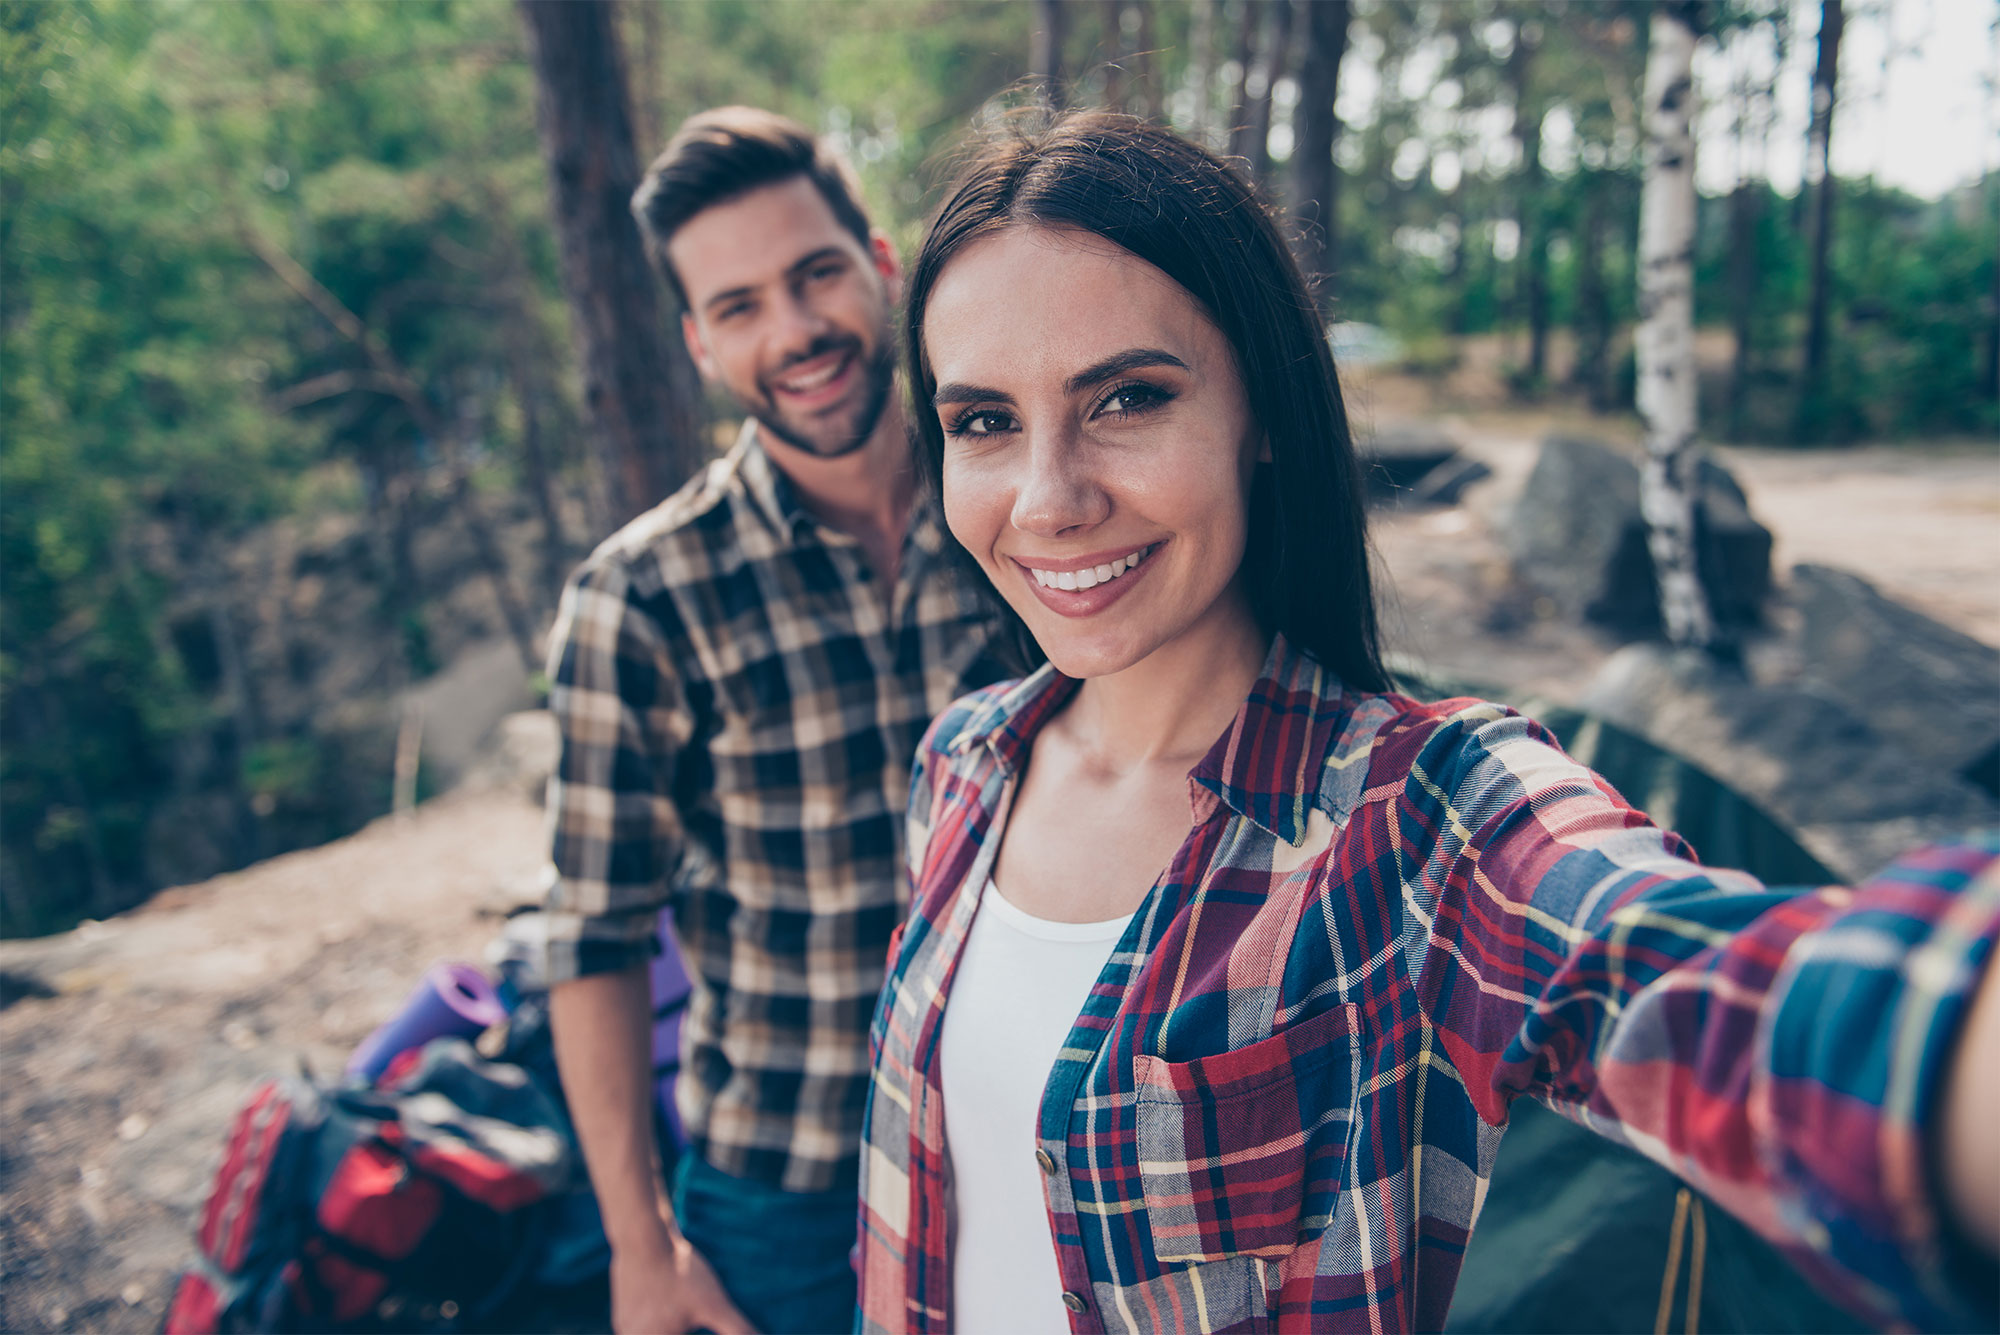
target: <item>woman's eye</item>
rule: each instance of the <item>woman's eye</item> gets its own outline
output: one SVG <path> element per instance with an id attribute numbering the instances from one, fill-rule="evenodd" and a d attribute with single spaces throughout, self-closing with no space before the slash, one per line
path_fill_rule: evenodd
<path id="1" fill-rule="evenodd" d="M 1002 433 L 1012 428 L 1012 420 L 1007 414 L 992 410 L 980 410 L 965 413 L 947 421 L 945 425 L 947 434 L 954 436 L 984 436 Z"/>
<path id="2" fill-rule="evenodd" d="M 1118 387 L 1101 402 L 1098 415 L 1127 415 L 1141 412 L 1164 405 L 1173 398 L 1172 394 L 1154 385 L 1143 383 L 1134 383 Z"/>

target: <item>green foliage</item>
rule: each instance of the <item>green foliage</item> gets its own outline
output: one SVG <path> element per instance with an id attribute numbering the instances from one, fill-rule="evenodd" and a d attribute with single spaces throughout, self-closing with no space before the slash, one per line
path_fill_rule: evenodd
<path id="1" fill-rule="evenodd" d="M 379 603 L 355 637 L 379 665 L 366 688 L 385 694 L 447 662 L 460 643 L 440 611 L 456 578 L 422 554 L 447 471 L 469 460 L 478 504 L 518 510 L 546 474 L 555 567 L 598 537 L 579 522 L 589 477 L 524 39 L 513 6 L 486 1 L 10 0 L 0 7 L 0 845 L 0 932 L 42 931 L 131 903 L 168 875 L 190 874 L 346 830 L 387 802 L 384 741 L 321 697 L 310 653 L 248 666 L 234 636 L 246 544 L 272 524 L 341 519 L 353 536 L 330 561 Z M 1544 0 L 1361 0 L 1347 58 L 1377 89 L 1342 134 L 1337 315 L 1394 329 L 1421 370 L 1449 370 L 1462 336 L 1522 326 L 1526 257 L 1545 254 L 1548 318 L 1604 345 L 1596 390 L 1614 393 L 1620 373 L 1611 338 L 1632 320 L 1645 5 Z M 724 101 L 766 104 L 825 130 L 850 151 L 879 224 L 910 254 L 950 149 L 982 104 L 1023 77 L 1034 9 L 1018 0 L 708 0 L 619 7 L 642 143 L 655 147 L 685 114 Z M 1852 433 L 1994 431 L 1992 270 L 2000 241 L 2000 192 L 1931 204 L 1843 181 L 1836 224 L 1833 415 Z M 1104 6 L 1072 5 L 1063 61 L 1083 102 L 1145 72 L 1178 127 L 1214 136 L 1226 120 L 1242 4 L 1217 0 L 1207 68 L 1191 56 L 1193 7 L 1157 0 L 1144 53 L 1137 21 L 1114 35 Z M 1805 272 L 1790 201 L 1766 193 L 1758 222 L 1753 427 L 1789 431 Z M 1712 204 L 1702 219 L 1697 310 L 1712 322 L 1728 315 L 1727 217 Z M 1718 9 L 1719 35 L 1784 17 L 1763 0 Z M 1541 126 L 1544 171 L 1530 180 L 1509 128 Z M 1189 125 L 1202 78 L 1215 108 L 1207 127 Z"/>

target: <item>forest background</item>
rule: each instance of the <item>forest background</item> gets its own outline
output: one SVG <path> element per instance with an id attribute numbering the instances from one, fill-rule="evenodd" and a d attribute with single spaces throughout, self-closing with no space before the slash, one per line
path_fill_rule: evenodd
<path id="1" fill-rule="evenodd" d="M 622 472 L 566 296 L 524 11 L 492 0 L 266 3 L 5 0 L 0 23 L 0 934 L 39 934 L 119 911 L 157 890 L 351 831 L 395 802 L 397 741 L 420 723 L 406 703 L 476 644 L 505 643 L 501 675 L 530 683 L 564 571 L 622 518 L 656 498 L 726 430 L 723 404 L 672 402 L 684 448 L 640 485 Z M 912 254 L 949 149 L 988 100 L 1011 91 L 1153 115 L 1242 158 L 1288 217 L 1336 319 L 1386 330 L 1374 348 L 1441 386 L 1474 346 L 1500 346 L 1510 395 L 1629 414 L 1648 3 L 1499 0 L 617 0 L 608 8 L 640 161 L 683 115 L 742 101 L 788 112 L 834 136 L 857 162 L 874 216 Z M 1706 437 L 1809 447 L 2000 432 L 2000 171 L 1924 199 L 1868 176 L 1833 177 L 1843 73 L 1824 36 L 1922 6 L 1737 0 L 1701 6 L 1704 182 L 1696 256 L 1696 318 L 1729 348 L 1703 392 Z M 654 309 L 661 386 L 686 385 L 662 292 Z M 1802 139 L 1782 111 L 1801 99 L 1815 109 Z M 404 802 L 434 777 L 405 766 Z M 1984 142 L 1992 141 L 1997 89 L 1986 87 Z"/>

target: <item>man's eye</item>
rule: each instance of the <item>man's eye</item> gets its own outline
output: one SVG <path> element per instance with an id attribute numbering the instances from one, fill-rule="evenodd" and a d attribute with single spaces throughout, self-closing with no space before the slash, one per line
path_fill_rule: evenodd
<path id="1" fill-rule="evenodd" d="M 982 436 L 998 434 L 1010 430 L 1013 425 L 1012 419 L 1005 413 L 992 410 L 980 410 L 962 414 L 945 422 L 946 433 L 953 436 Z"/>
<path id="2" fill-rule="evenodd" d="M 717 311 L 713 317 L 718 322 L 734 320 L 747 314 L 751 308 L 748 302 L 737 302 L 728 304 Z"/>
<path id="3" fill-rule="evenodd" d="M 837 276 L 843 271 L 841 265 L 829 263 L 813 267 L 809 272 L 809 277 L 815 281 L 825 281 Z"/>

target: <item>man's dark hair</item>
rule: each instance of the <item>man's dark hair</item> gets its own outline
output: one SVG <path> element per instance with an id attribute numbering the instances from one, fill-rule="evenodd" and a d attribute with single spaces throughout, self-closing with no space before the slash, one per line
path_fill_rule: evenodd
<path id="1" fill-rule="evenodd" d="M 934 222 L 909 277 L 905 327 L 919 470 L 933 496 L 941 498 L 943 431 L 933 404 L 936 383 L 922 335 L 927 299 L 946 264 L 969 243 L 1011 227 L 1071 228 L 1101 236 L 1166 274 L 1192 296 L 1231 347 L 1252 411 L 1269 440 L 1270 462 L 1257 467 L 1251 489 L 1244 571 L 1253 611 L 1266 633 L 1280 632 L 1358 690 L 1385 690 L 1359 471 L 1322 319 L 1283 237 L 1249 183 L 1232 166 L 1188 141 L 1139 119 L 1105 112 L 1076 112 L 1039 127 L 1019 117 L 1004 121 L 971 151 Z M 1002 609 L 1029 661 L 1041 659 L 1020 618 Z"/>
<path id="2" fill-rule="evenodd" d="M 685 308 L 688 298 L 667 254 L 667 247 L 678 230 L 699 213 L 753 190 L 803 176 L 813 183 L 842 227 L 849 231 L 866 251 L 871 227 L 859 203 L 859 185 L 849 164 L 799 123 L 770 111 L 733 105 L 702 112 L 686 120 L 648 170 L 631 203 L 650 257 Z"/>

